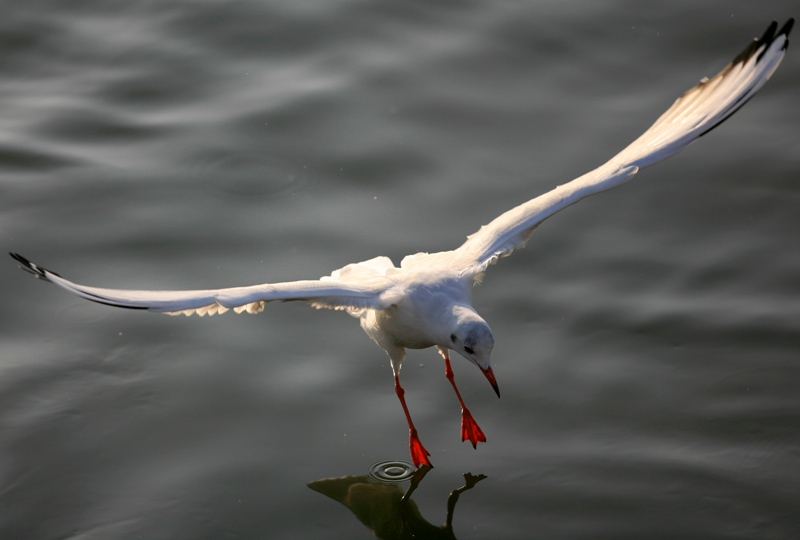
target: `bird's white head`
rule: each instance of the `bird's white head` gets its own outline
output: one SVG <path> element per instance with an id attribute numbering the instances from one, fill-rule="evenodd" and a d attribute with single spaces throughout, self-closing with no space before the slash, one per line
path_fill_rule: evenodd
<path id="1" fill-rule="evenodd" d="M 499 397 L 499 389 L 491 365 L 490 358 L 494 343 L 493 335 L 489 326 L 470 306 L 453 306 L 452 312 L 453 318 L 447 348 L 454 350 L 469 361 L 477 366 L 486 377 Z"/>

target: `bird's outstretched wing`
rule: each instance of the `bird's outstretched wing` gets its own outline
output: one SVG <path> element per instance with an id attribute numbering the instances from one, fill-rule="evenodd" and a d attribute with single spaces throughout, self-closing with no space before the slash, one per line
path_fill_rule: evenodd
<path id="1" fill-rule="evenodd" d="M 614 187 L 629 180 L 641 168 L 653 164 L 678 152 L 723 122 L 749 100 L 771 76 L 784 56 L 794 19 L 789 19 L 781 30 L 774 21 L 761 38 L 754 40 L 727 66 L 712 79 L 704 79 L 686 92 L 640 137 L 602 166 L 572 181 L 506 212 L 472 235 L 455 251 L 464 266 L 461 275 L 478 277 L 496 260 L 523 246 L 539 223 L 561 210 L 588 196 Z"/>
<path id="2" fill-rule="evenodd" d="M 356 311 L 366 309 L 383 309 L 398 301 L 398 294 L 389 281 L 379 276 L 363 280 L 359 283 L 347 283 L 331 279 L 300 281 L 211 290 L 165 291 L 126 290 L 101 288 L 79 285 L 67 280 L 55 273 L 39 266 L 18 254 L 9 254 L 20 263 L 22 268 L 36 277 L 55 284 L 70 292 L 88 300 L 117 307 L 147 310 L 175 315 L 182 314 L 188 315 L 197 314 L 201 316 L 223 313 L 233 308 L 235 312 L 258 313 L 264 309 L 265 303 L 272 301 L 306 301 L 315 307 Z"/>

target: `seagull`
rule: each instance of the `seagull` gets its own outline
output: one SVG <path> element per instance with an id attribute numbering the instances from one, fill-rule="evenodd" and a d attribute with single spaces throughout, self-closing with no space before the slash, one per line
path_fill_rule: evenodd
<path id="1" fill-rule="evenodd" d="M 500 394 L 490 361 L 494 340 L 490 327 L 472 306 L 472 287 L 480 283 L 488 267 L 525 245 L 535 228 L 547 218 L 586 197 L 613 188 L 630 180 L 640 170 L 680 151 L 724 121 L 746 103 L 772 75 L 783 58 L 794 19 L 789 19 L 780 29 L 774 20 L 762 37 L 754 40 L 712 79 L 704 78 L 678 98 L 641 136 L 602 166 L 508 211 L 481 228 L 456 249 L 435 253 L 417 253 L 405 257 L 398 268 L 385 256 L 347 265 L 318 280 L 305 280 L 209 290 L 159 291 L 110 289 L 78 285 L 14 252 L 10 255 L 29 273 L 90 301 L 112 306 L 178 315 L 215 315 L 232 309 L 237 313 L 259 313 L 271 301 L 304 301 L 316 308 L 341 309 L 359 320 L 362 330 L 388 354 L 393 372 L 395 389 L 408 423 L 410 455 L 415 466 L 432 465 L 411 418 L 398 377 L 406 349 L 423 349 L 435 346 L 444 359 L 446 377 L 452 385 L 461 408 L 461 438 L 475 446 L 487 439 L 461 398 L 450 362 L 450 351 L 454 351 L 481 370 L 499 398 Z"/>

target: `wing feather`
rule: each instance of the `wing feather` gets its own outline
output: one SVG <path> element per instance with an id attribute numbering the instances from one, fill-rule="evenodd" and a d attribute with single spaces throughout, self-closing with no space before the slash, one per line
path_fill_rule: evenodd
<path id="1" fill-rule="evenodd" d="M 538 224 L 554 214 L 588 196 L 617 186 L 629 180 L 643 167 L 649 166 L 678 152 L 722 123 L 748 101 L 770 77 L 783 58 L 794 19 L 789 19 L 781 29 L 777 31 L 777 21 L 772 23 L 762 37 L 753 41 L 727 66 L 712 79 L 704 79 L 687 91 L 643 134 L 604 165 L 574 180 L 508 211 L 484 226 L 456 250 L 464 264 L 462 275 L 481 276 L 488 266 L 524 245 Z"/>
<path id="2" fill-rule="evenodd" d="M 110 289 L 86 286 L 74 283 L 30 261 L 19 254 L 11 253 L 24 269 L 36 277 L 52 283 L 70 292 L 88 300 L 117 307 L 146 310 L 176 315 L 182 314 L 187 315 L 197 314 L 201 316 L 223 313 L 231 309 L 237 312 L 257 313 L 263 310 L 268 301 L 307 301 L 315 307 L 356 311 L 366 309 L 384 309 L 399 299 L 401 294 L 388 279 L 377 276 L 354 283 L 347 283 L 328 278 L 321 280 L 309 280 L 221 289 L 178 291 L 157 291 Z"/>

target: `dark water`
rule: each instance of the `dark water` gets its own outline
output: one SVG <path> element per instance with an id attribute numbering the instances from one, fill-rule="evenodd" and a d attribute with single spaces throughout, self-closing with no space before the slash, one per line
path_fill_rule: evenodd
<path id="1" fill-rule="evenodd" d="M 81 283 L 124 288 L 207 288 L 317 277 L 352 261 L 452 248 L 497 214 L 601 164 L 646 128 L 684 89 L 721 68 L 772 20 L 800 15 L 796 1 L 548 2 L 116 2 L 18 2 L 4 6 L 0 25 L 0 233 L 5 251 L 16 251 Z M 478 371 L 458 359 L 453 363 L 463 396 L 489 438 L 477 451 L 459 441 L 459 411 L 440 358 L 431 350 L 411 352 L 402 374 L 411 411 L 435 465 L 412 495 L 419 513 L 437 526 L 445 521 L 448 493 L 464 484 L 464 472 L 488 476 L 459 497 L 452 524 L 457 538 L 598 538 L 797 539 L 800 533 L 800 52 L 795 45 L 772 80 L 734 119 L 678 156 L 642 173 L 631 183 L 573 206 L 540 227 L 527 248 L 492 268 L 474 297 L 497 338 L 492 362 L 504 396 L 499 401 Z M 364 475 L 375 461 L 408 460 L 406 425 L 394 394 L 388 360 L 348 316 L 295 304 L 271 305 L 259 316 L 172 318 L 93 305 L 29 278 L 8 259 L 0 267 L 0 539 L 371 538 L 357 514 L 306 485 L 327 478 Z M 389 487 L 368 499 L 376 520 L 395 515 L 401 489 Z"/>

